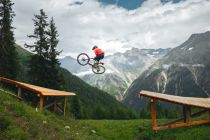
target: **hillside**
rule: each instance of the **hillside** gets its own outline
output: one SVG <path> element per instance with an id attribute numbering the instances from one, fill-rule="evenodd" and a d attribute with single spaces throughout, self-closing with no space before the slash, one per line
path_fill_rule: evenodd
<path id="1" fill-rule="evenodd" d="M 43 114 L 35 111 L 35 108 L 30 107 L 30 106 L 23 102 L 13 98 L 1 90 L 0 91 L 0 139 L 3 140 L 9 140 L 13 139 L 26 140 L 30 139 L 31 140 L 43 139 L 48 140 L 56 140 L 58 139 L 63 140 L 84 139 L 82 140 L 90 139 L 88 140 L 96 139 L 100 139 L 100 137 L 94 134 L 90 134 L 91 130 L 91 128 L 85 128 L 83 127 L 78 123 L 72 120 L 67 118 L 65 119 L 63 118 L 50 113 L 51 112 L 46 112 Z"/>
<path id="2" fill-rule="evenodd" d="M 38 112 L 27 104 L 22 101 L 15 99 L 8 95 L 0 89 L 0 139 L 3 140 L 19 139 L 22 140 L 35 140 L 39 139 L 52 140 L 113 140 L 134 140 L 132 139 L 141 140 L 161 140 L 165 139 L 178 140 L 206 140 L 210 138 L 210 134 L 209 133 L 210 129 L 209 125 L 203 125 L 183 128 L 161 131 L 157 133 L 153 133 L 151 129 L 151 120 L 142 119 L 140 120 L 74 120 L 67 117 L 65 118 L 51 113 L 47 111 L 44 111 L 44 114 Z M 165 122 L 165 120 L 158 120 L 158 122 Z"/>
<path id="3" fill-rule="evenodd" d="M 168 54 L 158 61 L 143 73 L 140 77 L 135 80 L 129 88 L 126 94 L 126 98 L 124 101 L 125 104 L 136 109 L 139 108 L 145 107 L 146 103 L 145 98 L 138 98 L 137 95 L 141 90 L 146 90 L 158 92 L 163 93 L 172 94 L 180 96 L 205 97 L 210 97 L 210 92 L 209 83 L 210 75 L 209 70 L 210 72 L 210 32 L 207 32 L 199 34 L 194 34 L 185 42 L 179 46 L 171 50 Z"/>
<path id="4" fill-rule="evenodd" d="M 29 82 L 27 77 L 28 77 L 27 73 L 28 69 L 28 64 L 30 57 L 31 55 L 32 57 L 32 53 L 29 52 L 20 46 L 16 44 L 15 47 L 16 45 L 16 50 L 18 53 L 19 69 L 18 74 L 17 78 L 18 76 L 18 80 L 26 82 Z"/>
<path id="5" fill-rule="evenodd" d="M 104 119 L 102 118 L 110 119 L 110 118 L 114 119 L 118 119 L 118 118 L 122 119 L 135 118 L 135 114 L 133 111 L 129 109 L 121 103 L 120 103 L 110 95 L 103 91 L 98 89 L 99 88 L 92 87 L 88 84 L 86 83 L 78 77 L 72 74 L 66 70 L 62 68 L 60 68 L 60 70 L 63 75 L 64 81 L 65 79 L 66 90 L 72 92 L 76 93 L 78 98 L 78 101 L 73 98 L 69 101 L 69 105 L 72 105 L 72 107 L 69 111 L 73 110 L 74 106 L 72 104 L 76 102 L 75 106 L 79 107 L 78 108 L 79 114 L 80 118 L 91 118 Z M 21 72 L 18 77 L 18 80 L 25 82 L 30 82 L 28 78 L 27 72 L 28 68 L 28 61 L 30 58 L 31 54 L 27 51 L 21 48 L 17 49 L 17 50 L 19 54 L 21 68 Z"/>
<path id="6" fill-rule="evenodd" d="M 71 73 L 64 69 L 63 68 L 62 73 L 64 74 L 65 82 L 66 80 L 67 91 L 70 91 L 76 93 L 81 102 L 81 105 L 83 114 L 86 118 L 99 119 L 104 119 L 102 118 L 111 119 L 124 119 L 135 118 L 135 113 L 119 102 L 110 95 L 107 93 L 97 88 L 93 87 L 92 87 L 76 76 L 71 74 Z"/>

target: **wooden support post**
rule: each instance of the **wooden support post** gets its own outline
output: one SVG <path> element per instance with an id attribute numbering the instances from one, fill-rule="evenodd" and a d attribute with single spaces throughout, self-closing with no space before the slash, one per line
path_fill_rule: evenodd
<path id="1" fill-rule="evenodd" d="M 22 88 L 20 87 L 18 87 L 18 97 L 22 98 L 21 97 L 22 91 Z"/>
<path id="2" fill-rule="evenodd" d="M 57 100 L 54 100 L 53 110 L 55 113 L 57 108 L 56 101 Z"/>
<path id="3" fill-rule="evenodd" d="M 63 111 L 65 117 L 66 114 L 66 109 L 67 101 L 67 97 L 65 95 L 64 100 L 64 104 Z"/>
<path id="4" fill-rule="evenodd" d="M 41 113 L 43 110 L 43 97 L 44 96 L 40 95 L 40 98 L 39 107 Z"/>
<path id="5" fill-rule="evenodd" d="M 210 110 L 207 111 L 209 112 L 207 112 L 209 116 L 209 120 L 210 118 Z"/>
<path id="6" fill-rule="evenodd" d="M 191 110 L 190 106 L 183 106 L 183 111 L 184 123 L 189 122 L 190 122 L 191 114 Z"/>
<path id="7" fill-rule="evenodd" d="M 156 120 L 156 113 L 155 102 L 154 98 L 150 98 L 150 106 L 151 110 L 152 122 L 152 127 L 154 128 L 152 128 L 155 132 L 156 130 L 155 129 L 157 125 Z"/>

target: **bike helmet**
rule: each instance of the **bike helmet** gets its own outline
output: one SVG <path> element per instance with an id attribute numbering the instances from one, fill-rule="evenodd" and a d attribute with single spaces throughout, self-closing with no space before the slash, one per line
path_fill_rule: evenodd
<path id="1" fill-rule="evenodd" d="M 92 50 L 94 50 L 94 49 L 99 47 L 95 46 L 97 45 L 93 46 Z"/>

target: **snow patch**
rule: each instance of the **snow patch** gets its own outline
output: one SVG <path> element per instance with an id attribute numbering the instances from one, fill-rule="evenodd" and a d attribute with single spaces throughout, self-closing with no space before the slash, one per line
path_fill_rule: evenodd
<path id="1" fill-rule="evenodd" d="M 161 52 L 157 51 L 155 52 L 152 53 L 154 54 L 159 54 Z"/>
<path id="2" fill-rule="evenodd" d="M 205 65 L 203 64 L 193 64 L 192 67 L 205 67 Z"/>
<path id="3" fill-rule="evenodd" d="M 107 74 L 114 73 L 114 72 L 115 71 L 108 69 L 104 72 Z"/>
<path id="4" fill-rule="evenodd" d="M 147 54 L 148 57 L 153 58 L 156 56 L 154 55 Z"/>
<path id="5" fill-rule="evenodd" d="M 166 69 L 167 69 L 172 65 L 170 64 L 163 64 L 163 68 Z"/>
<path id="6" fill-rule="evenodd" d="M 188 50 L 189 50 L 189 51 L 193 49 L 191 46 Z"/>
<path id="7" fill-rule="evenodd" d="M 88 71 L 84 71 L 77 73 L 75 73 L 73 74 L 79 77 L 82 77 L 86 75 L 89 75 L 94 74 L 90 68 Z M 113 73 L 115 72 L 109 69 L 108 68 L 105 72 L 106 74 Z"/>
<path id="8" fill-rule="evenodd" d="M 93 74 L 92 70 L 90 69 L 87 71 L 83 71 L 78 73 L 74 73 L 74 75 L 81 77 L 85 75 Z"/>

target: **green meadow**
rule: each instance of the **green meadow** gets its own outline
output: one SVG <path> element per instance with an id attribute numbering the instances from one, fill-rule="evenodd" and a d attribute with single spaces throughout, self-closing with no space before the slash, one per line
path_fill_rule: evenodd
<path id="1" fill-rule="evenodd" d="M 151 128 L 151 119 L 123 120 L 76 120 L 69 117 L 65 117 L 46 111 L 44 113 L 36 112 L 35 108 L 31 107 L 29 103 L 27 103 L 18 100 L 5 93 L 4 91 L 0 91 L 0 140 L 9 140 L 13 139 L 22 140 L 34 139 L 53 140 L 59 140 L 57 139 L 66 140 L 210 140 L 210 125 L 199 125 L 190 127 L 174 129 L 164 130 L 154 133 Z M 157 122 L 162 123 L 167 121 L 162 119 Z"/>

